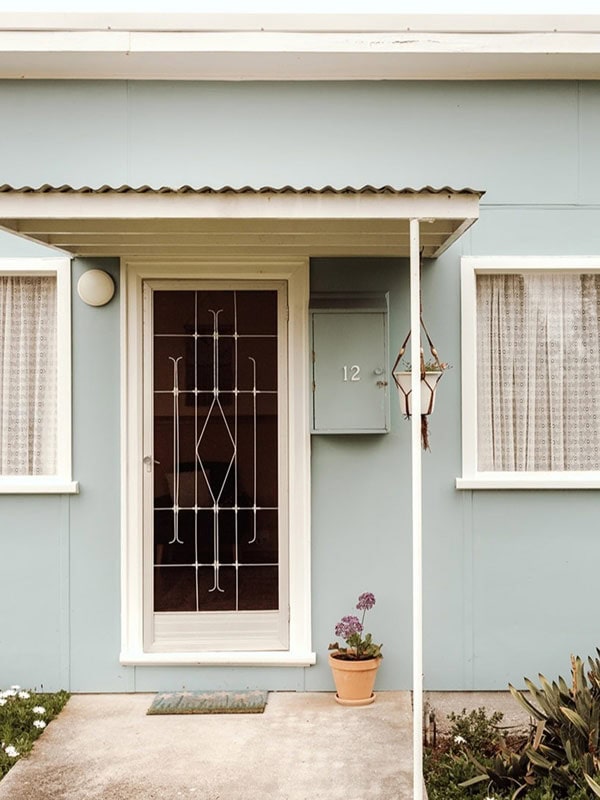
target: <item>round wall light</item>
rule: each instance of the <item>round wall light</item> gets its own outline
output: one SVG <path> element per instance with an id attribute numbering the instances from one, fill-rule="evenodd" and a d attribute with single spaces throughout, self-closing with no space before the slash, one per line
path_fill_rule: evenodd
<path id="1" fill-rule="evenodd" d="M 78 293 L 82 301 L 91 306 L 103 306 L 110 302 L 115 292 L 115 285 L 111 276 L 102 270 L 92 269 L 83 273 L 79 279 L 77 286 Z"/>

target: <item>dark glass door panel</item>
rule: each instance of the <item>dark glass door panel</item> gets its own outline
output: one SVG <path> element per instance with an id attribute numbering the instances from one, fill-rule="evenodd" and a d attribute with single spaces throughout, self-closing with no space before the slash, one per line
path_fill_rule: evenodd
<path id="1" fill-rule="evenodd" d="M 277 291 L 267 290 L 193 290 L 154 291 L 153 374 L 154 408 L 154 611 L 226 611 L 277 610 L 279 605 L 278 426 L 278 387 Z"/>

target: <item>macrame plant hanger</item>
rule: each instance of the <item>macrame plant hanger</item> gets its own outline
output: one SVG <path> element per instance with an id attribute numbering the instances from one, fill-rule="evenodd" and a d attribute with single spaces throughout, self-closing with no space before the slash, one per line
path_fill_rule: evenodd
<path id="1" fill-rule="evenodd" d="M 420 325 L 426 337 L 432 359 L 428 362 L 435 365 L 436 370 L 427 369 L 423 346 L 420 347 L 420 372 L 422 392 L 421 427 L 422 446 L 424 450 L 430 450 L 428 424 L 428 417 L 433 411 L 435 396 L 435 391 L 445 369 L 448 365 L 441 362 L 437 351 L 423 319 L 421 292 L 420 295 Z M 412 331 L 410 329 L 403 342 L 393 367 L 392 372 L 393 378 L 401 396 L 401 405 L 405 418 L 409 419 L 411 415 L 411 388 L 402 385 L 397 375 L 397 368 L 406 351 L 407 345 L 410 339 Z"/>

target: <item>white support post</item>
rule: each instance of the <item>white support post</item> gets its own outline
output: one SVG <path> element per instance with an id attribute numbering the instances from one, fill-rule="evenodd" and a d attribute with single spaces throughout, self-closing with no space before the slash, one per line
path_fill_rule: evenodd
<path id="1" fill-rule="evenodd" d="M 420 343 L 420 240 L 418 219 L 410 219 L 410 309 L 411 339 L 411 395 L 412 407 L 411 430 L 412 498 L 412 576 L 413 598 L 413 800 L 423 800 L 423 644 L 422 593 L 422 489 L 421 406 Z"/>

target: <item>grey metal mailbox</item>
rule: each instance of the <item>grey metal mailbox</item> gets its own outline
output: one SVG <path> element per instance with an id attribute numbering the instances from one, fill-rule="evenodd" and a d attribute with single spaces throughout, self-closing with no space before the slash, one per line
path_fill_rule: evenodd
<path id="1" fill-rule="evenodd" d="M 320 294 L 311 296 L 310 306 L 312 345 L 312 432 L 321 434 L 384 433 L 389 431 L 388 340 L 388 294 L 362 294 Z"/>

